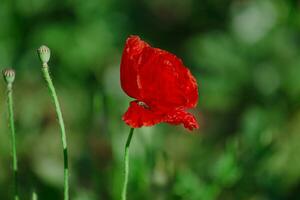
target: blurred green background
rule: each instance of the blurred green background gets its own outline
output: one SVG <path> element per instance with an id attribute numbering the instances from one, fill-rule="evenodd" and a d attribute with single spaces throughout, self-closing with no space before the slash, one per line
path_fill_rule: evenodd
<path id="1" fill-rule="evenodd" d="M 115 0 L 0 0 L 0 67 L 12 66 L 16 71 L 14 90 L 16 125 L 20 174 L 21 199 L 30 199 L 31 191 L 36 191 L 42 200 L 62 199 L 63 173 L 63 163 L 59 129 L 54 109 L 41 73 L 41 66 L 35 50 L 44 43 L 52 49 L 52 55 L 49 65 L 62 106 L 68 137 L 71 171 L 71 200 L 117 200 L 120 194 L 122 175 L 123 148 L 129 129 L 121 119 L 131 99 L 122 92 L 119 82 L 119 64 L 125 40 L 131 34 L 136 34 L 153 45 L 177 54 L 191 70 L 198 80 L 200 99 L 195 112 L 201 125 L 201 129 L 190 134 L 180 126 L 164 124 L 136 130 L 132 143 L 130 159 L 131 166 L 128 196 L 130 200 L 266 200 L 299 199 L 300 189 L 300 2 L 296 0 L 133 0 L 127 1 Z M 5 86 L 4 81 L 0 85 L 0 109 L 1 115 L 0 136 L 0 200 L 12 199 L 12 176 L 10 150 L 10 135 L 7 125 Z"/>

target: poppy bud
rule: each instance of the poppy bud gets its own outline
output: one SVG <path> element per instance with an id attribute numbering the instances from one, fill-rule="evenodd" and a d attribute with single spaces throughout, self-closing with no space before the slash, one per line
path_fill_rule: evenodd
<path id="1" fill-rule="evenodd" d="M 10 68 L 7 68 L 2 71 L 4 79 L 7 84 L 12 84 L 14 82 L 15 76 L 15 72 L 14 70 Z"/>
<path id="2" fill-rule="evenodd" d="M 43 45 L 37 50 L 38 54 L 38 55 L 40 59 L 43 64 L 47 64 L 50 58 L 50 50 L 47 46 Z"/>

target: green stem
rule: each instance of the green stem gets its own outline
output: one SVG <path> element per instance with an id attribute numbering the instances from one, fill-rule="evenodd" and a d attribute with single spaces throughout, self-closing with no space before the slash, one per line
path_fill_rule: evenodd
<path id="1" fill-rule="evenodd" d="M 133 136 L 134 128 L 131 128 L 127 140 L 125 147 L 124 165 L 124 179 L 122 193 L 121 199 L 124 200 L 126 200 L 127 194 L 128 177 L 129 173 L 129 148 L 132 137 Z"/>
<path id="2" fill-rule="evenodd" d="M 36 192 L 33 192 L 32 195 L 32 200 L 38 200 L 38 196 Z"/>
<path id="3" fill-rule="evenodd" d="M 15 133 L 14 120 L 13 106 L 12 87 L 12 83 L 8 83 L 7 86 L 8 103 L 9 121 L 10 128 L 11 132 L 12 150 L 13 162 L 12 161 L 13 166 L 14 186 L 14 198 L 15 200 L 19 200 L 18 189 L 18 171 L 17 160 L 16 141 Z"/>
<path id="4" fill-rule="evenodd" d="M 61 138 L 63 147 L 64 165 L 64 200 L 69 200 L 69 175 L 68 158 L 67 141 L 66 136 L 64 123 L 60 106 L 54 86 L 48 70 L 48 65 L 44 63 L 42 68 L 43 74 L 45 79 L 50 93 L 54 102 L 55 107 L 59 123 L 61 132 Z"/>

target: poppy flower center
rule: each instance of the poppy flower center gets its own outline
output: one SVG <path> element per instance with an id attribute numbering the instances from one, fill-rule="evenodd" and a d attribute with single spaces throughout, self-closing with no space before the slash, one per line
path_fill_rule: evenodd
<path id="1" fill-rule="evenodd" d="M 150 108 L 145 102 L 141 101 L 137 101 L 137 104 L 142 107 L 146 109 L 150 109 Z"/>

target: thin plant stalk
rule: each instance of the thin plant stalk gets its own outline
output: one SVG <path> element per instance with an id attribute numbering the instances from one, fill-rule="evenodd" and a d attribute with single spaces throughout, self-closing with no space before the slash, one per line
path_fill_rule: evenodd
<path id="1" fill-rule="evenodd" d="M 54 102 L 55 107 L 59 124 L 61 133 L 61 139 L 63 148 L 64 164 L 64 200 L 69 200 L 69 176 L 68 157 L 67 139 L 66 136 L 65 127 L 61 110 L 59 102 L 57 96 L 56 91 L 49 73 L 48 65 L 47 63 L 43 63 L 42 71 L 48 87 L 49 91 Z"/>
<path id="2" fill-rule="evenodd" d="M 129 169 L 129 149 L 130 145 L 134 130 L 134 128 L 131 128 L 129 133 L 125 147 L 124 162 L 124 179 L 122 193 L 121 200 L 126 200 L 127 196 L 127 187 L 128 183 Z"/>
<path id="3" fill-rule="evenodd" d="M 36 192 L 34 191 L 32 194 L 32 200 L 38 200 L 38 196 Z"/>
<path id="4" fill-rule="evenodd" d="M 9 125 L 11 133 L 12 156 L 13 157 L 12 161 L 13 173 L 13 186 L 14 186 L 13 190 L 14 200 L 19 200 L 18 187 L 18 167 L 16 143 L 16 138 L 14 122 L 13 100 L 13 84 L 15 77 L 15 72 L 12 68 L 8 68 L 3 70 L 3 73 L 4 79 L 7 85 L 7 101 L 8 109 L 9 121 Z"/>
<path id="5" fill-rule="evenodd" d="M 17 162 L 18 164 L 17 158 L 16 141 L 15 130 L 14 121 L 13 102 L 12 91 L 12 87 L 9 83 L 7 87 L 8 102 L 9 118 L 9 122 L 11 133 L 12 149 L 13 163 L 14 189 L 14 198 L 15 200 L 19 200 L 18 187 L 18 167 Z"/>

